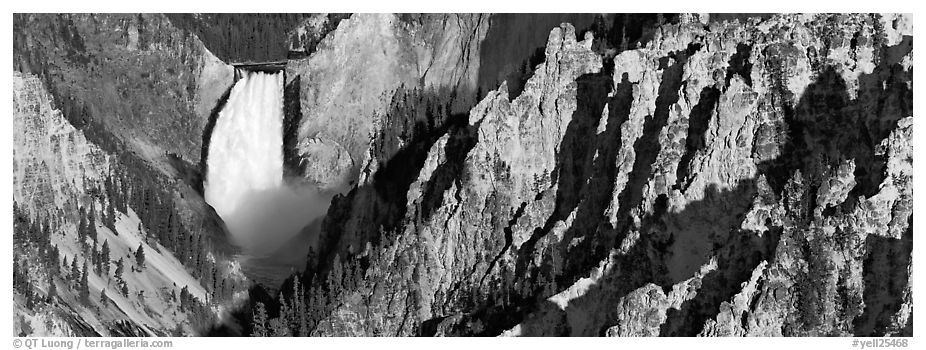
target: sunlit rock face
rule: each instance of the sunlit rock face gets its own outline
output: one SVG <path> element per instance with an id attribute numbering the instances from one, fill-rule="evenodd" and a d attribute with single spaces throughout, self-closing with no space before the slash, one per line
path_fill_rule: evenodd
<path id="1" fill-rule="evenodd" d="M 912 156 L 906 156 L 912 128 L 912 41 L 903 16 L 851 14 L 847 15 L 778 15 L 745 23 L 683 20 L 660 26 L 645 45 L 610 52 L 597 32 L 582 33 L 569 24 L 550 30 L 542 61 L 514 99 L 507 83 L 490 92 L 468 113 L 465 125 L 426 144 L 426 158 L 396 171 L 403 158 L 393 157 L 384 166 L 363 168 L 358 190 L 334 203 L 324 223 L 319 246 L 341 248 L 324 256 L 338 264 L 352 262 L 344 256 L 372 257 L 360 283 L 348 284 L 343 295 L 362 295 L 363 304 L 336 300 L 311 335 L 479 335 L 664 336 L 909 334 L 912 324 L 910 289 L 912 201 Z M 396 212 L 372 199 L 399 187 Z M 375 321 L 358 322 L 362 315 L 377 315 Z M 394 302 L 412 294 L 410 304 Z M 309 297 L 305 304 L 325 301 Z"/>
<path id="2" fill-rule="evenodd" d="M 205 199 L 224 220 L 235 242 L 242 247 L 249 258 L 263 258 L 273 255 L 274 260 L 293 266 L 300 265 L 310 243 L 305 234 L 298 244 L 289 244 L 300 252 L 280 251 L 282 247 L 300 238 L 299 234 L 311 221 L 323 214 L 326 207 L 325 201 L 315 194 L 314 188 L 292 184 L 284 179 L 283 140 L 283 75 L 258 72 L 240 72 L 242 77 L 233 88 L 226 105 L 220 113 L 212 134 L 207 162 L 208 168 L 205 186 Z M 281 273 L 287 273 L 289 269 L 283 268 Z"/>

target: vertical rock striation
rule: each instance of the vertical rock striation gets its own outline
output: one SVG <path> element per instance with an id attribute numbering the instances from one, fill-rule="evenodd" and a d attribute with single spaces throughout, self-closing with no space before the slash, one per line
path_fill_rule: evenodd
<path id="1" fill-rule="evenodd" d="M 912 38 L 904 15 L 776 15 L 763 19 L 703 24 L 683 15 L 680 23 L 660 26 L 651 41 L 639 48 L 618 53 L 607 71 L 590 32 L 580 41 L 568 23 L 550 32 L 542 61 L 517 97 L 510 100 L 506 84 L 489 93 L 469 112 L 467 123 L 434 140 L 407 186 L 393 193 L 405 197 L 406 207 L 388 221 L 364 193 L 387 168 L 364 167 L 359 187 L 332 207 L 324 227 L 332 240 L 315 271 L 331 276 L 332 262 L 358 260 L 364 271 L 342 289 L 312 332 L 316 335 L 816 335 L 869 335 L 906 334 L 911 328 L 910 272 L 912 173 Z"/>

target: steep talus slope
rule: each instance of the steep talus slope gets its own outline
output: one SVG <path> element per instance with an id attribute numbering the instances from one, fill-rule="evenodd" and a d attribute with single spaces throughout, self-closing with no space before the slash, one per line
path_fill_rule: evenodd
<path id="1" fill-rule="evenodd" d="M 182 298 L 192 297 L 205 304 L 210 299 L 201 283 L 166 247 L 147 237 L 154 228 L 144 229 L 135 211 L 139 207 L 125 203 L 122 191 L 129 187 L 115 174 L 121 170 L 117 157 L 106 153 L 70 124 L 54 106 L 53 99 L 38 77 L 17 73 L 13 74 L 14 132 L 13 167 L 15 258 L 24 268 L 22 284 L 36 286 L 35 290 L 21 289 L 23 303 L 30 306 L 19 313 L 17 328 L 29 335 L 119 335 L 128 332 L 138 335 L 164 335 L 173 332 L 188 333 L 194 331 L 193 317 L 187 300 L 179 301 L 176 294 L 183 289 Z M 81 276 L 74 273 L 85 273 L 89 300 L 80 300 Z M 133 251 L 139 247 L 147 251 L 144 265 L 135 262 Z M 114 272 L 115 266 L 124 262 L 124 271 Z M 102 261 L 101 255 L 113 260 Z"/>
<path id="2" fill-rule="evenodd" d="M 208 51 L 200 39 L 175 27 L 165 16 L 153 14 L 17 14 L 14 18 L 14 70 L 37 76 L 51 95 L 53 108 L 60 110 L 64 118 L 104 152 L 117 158 L 124 176 L 158 182 L 157 201 L 170 202 L 184 226 L 200 229 L 212 238 L 223 255 L 232 254 L 223 240 L 216 215 L 197 192 L 202 180 L 196 165 L 200 162 L 204 132 L 213 109 L 225 90 L 233 84 L 233 68 L 221 61 Z"/>
<path id="3" fill-rule="evenodd" d="M 317 335 L 841 335 L 907 334 L 912 328 L 912 299 L 909 291 L 912 199 L 912 38 L 907 17 L 890 15 L 779 15 L 763 20 L 701 24 L 684 17 L 680 24 L 663 25 L 643 47 L 618 53 L 608 71 L 590 33 L 580 42 L 570 24 L 551 31 L 541 63 L 516 99 L 509 99 L 507 85 L 487 94 L 470 112 L 466 123 L 452 124 L 447 133 L 428 144 L 419 170 L 366 167 L 358 188 L 331 207 L 324 231 L 339 242 L 328 246 L 333 259 L 308 268 L 303 299 L 295 303 L 310 315 L 293 321 Z M 363 191 L 385 191 L 405 198 L 406 208 L 387 212 Z M 406 101 L 398 101 L 395 115 L 429 117 Z M 403 187 L 377 188 L 377 178 L 408 177 Z M 397 155 L 422 153 L 421 144 L 399 149 Z"/>
<path id="4" fill-rule="evenodd" d="M 110 158 L 96 146 L 91 143 L 62 116 L 60 112 L 55 111 L 51 100 L 42 83 L 33 76 L 14 73 L 13 78 L 14 103 L 13 128 L 21 132 L 14 133 L 13 166 L 14 189 L 14 197 L 24 209 L 39 216 L 51 216 L 58 213 L 48 212 L 48 208 L 61 208 L 71 212 L 76 211 L 72 206 L 82 197 L 72 189 L 89 187 L 86 182 L 102 182 L 101 176 L 110 172 Z M 48 177 L 52 173 L 62 176 Z"/>
<path id="5" fill-rule="evenodd" d="M 228 243 L 221 221 L 194 188 L 200 179 L 193 165 L 199 162 L 203 130 L 214 104 L 232 81 L 232 68 L 215 58 L 196 37 L 175 28 L 164 16 L 111 14 L 47 15 L 17 14 L 14 19 L 14 78 L 23 82 L 14 86 L 14 103 L 21 107 L 14 126 L 14 184 L 17 207 L 16 220 L 23 222 L 13 231 L 28 237 L 31 231 L 39 242 L 22 241 L 23 254 L 35 251 L 50 268 L 64 262 L 52 260 L 66 258 L 73 263 L 71 271 L 89 273 L 79 263 L 87 262 L 95 270 L 87 278 L 92 300 L 78 300 L 64 292 L 44 296 L 53 307 L 35 315 L 53 315 L 62 306 L 71 309 L 60 316 L 101 334 L 118 334 L 142 327 L 147 334 L 194 333 L 212 324 L 230 299 L 248 284 L 234 262 L 235 248 Z M 69 284 L 58 289 L 75 289 L 81 275 L 26 273 L 22 285 L 48 286 L 47 278 L 70 278 Z M 140 245 L 148 252 L 149 268 L 131 269 L 128 261 Z M 102 244 L 107 241 L 111 260 L 106 263 L 110 270 L 103 274 Z M 127 259 L 122 278 L 113 276 L 116 260 Z M 85 236 L 95 217 L 97 224 L 93 244 Z M 24 292 L 26 302 L 32 304 L 43 287 L 36 293 Z M 110 302 L 104 303 L 97 293 L 106 288 Z M 31 230 L 35 224 L 44 230 Z M 147 298 L 135 292 L 148 292 Z"/>

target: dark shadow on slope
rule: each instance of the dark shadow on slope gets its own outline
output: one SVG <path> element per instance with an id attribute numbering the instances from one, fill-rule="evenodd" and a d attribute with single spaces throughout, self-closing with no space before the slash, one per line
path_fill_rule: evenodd
<path id="1" fill-rule="evenodd" d="M 176 172 L 176 178 L 181 180 L 202 197 L 201 189 L 203 185 L 203 178 L 200 172 L 199 164 L 195 164 L 182 158 L 182 156 L 172 153 L 166 153 L 165 157 L 170 165 Z"/>
<path id="2" fill-rule="evenodd" d="M 654 36 L 659 24 L 676 23 L 680 17 L 676 14 L 641 13 L 627 14 L 565 14 L 543 13 L 507 13 L 491 15 L 489 30 L 480 49 L 479 91 L 477 99 L 482 99 L 488 91 L 495 89 L 503 81 L 507 83 L 510 101 L 520 95 L 528 79 L 532 76 L 537 65 L 543 62 L 545 46 L 551 29 L 557 27 L 562 23 L 570 23 L 575 27 L 578 39 L 582 40 L 586 31 L 594 32 L 593 50 L 603 55 L 604 73 L 609 74 L 613 73 L 613 56 L 621 50 L 638 48 L 651 40 Z"/>
<path id="3" fill-rule="evenodd" d="M 701 90 L 699 102 L 691 110 L 688 121 L 688 129 L 686 139 L 686 147 L 684 155 L 681 158 L 678 165 L 676 176 L 677 181 L 674 187 L 683 191 L 687 188 L 690 181 L 688 178 L 691 162 L 695 155 L 706 146 L 706 133 L 709 127 L 709 122 L 716 108 L 721 93 L 716 87 L 710 86 Z"/>
<path id="4" fill-rule="evenodd" d="M 730 87 L 730 81 L 734 74 L 739 75 L 748 86 L 752 86 L 751 72 L 753 64 L 749 60 L 753 46 L 745 43 L 738 43 L 736 47 L 736 53 L 731 57 L 725 79 L 725 86 Z"/>
<path id="5" fill-rule="evenodd" d="M 608 194 L 613 193 L 617 167 L 617 155 L 621 145 L 621 127 L 628 119 L 632 102 L 633 87 L 624 74 L 607 103 L 608 113 L 604 130 L 596 135 L 588 135 L 577 142 L 586 142 L 598 148 L 592 152 L 586 149 L 582 155 L 587 157 L 584 171 L 575 173 L 572 177 L 572 188 L 560 188 L 558 194 L 565 190 L 578 197 L 569 199 L 567 209 L 560 212 L 562 220 L 575 209 L 576 216 L 571 227 L 564 233 L 562 241 L 554 254 L 574 257 L 566 260 L 564 266 L 556 266 L 557 271 L 552 271 L 558 285 L 569 285 L 591 265 L 597 263 L 607 252 L 603 247 L 615 245 L 612 226 L 606 222 L 604 213 L 611 201 Z M 594 98 L 602 92 L 598 91 L 579 98 Z M 599 230 L 606 233 L 602 236 L 593 234 Z M 598 105 L 592 105 L 592 111 L 597 110 Z M 609 75 L 606 80 L 610 86 L 611 82 Z M 593 127 L 601 129 L 599 124 Z M 598 131 L 593 128 L 592 133 Z"/>
<path id="6" fill-rule="evenodd" d="M 283 134 L 284 176 L 291 177 L 299 176 L 304 173 L 305 167 L 299 154 L 297 146 L 299 135 L 298 130 L 303 118 L 302 112 L 300 95 L 301 91 L 301 75 L 296 75 L 284 88 L 284 111 Z"/>
<path id="7" fill-rule="evenodd" d="M 494 335 L 519 323 L 515 321 L 533 311 L 544 310 L 533 323 L 521 323 L 521 335 L 601 335 L 616 322 L 615 306 L 625 295 L 649 283 L 655 283 L 665 289 L 685 279 L 668 276 L 693 276 L 696 269 L 708 262 L 711 256 L 717 256 L 717 268 L 703 277 L 698 295 L 683 304 L 680 310 L 670 309 L 665 323 L 660 327 L 662 335 L 687 336 L 696 335 L 702 330 L 705 321 L 716 316 L 720 305 L 734 296 L 759 262 L 773 259 L 776 247 L 785 231 L 780 227 L 772 227 L 761 235 L 738 229 L 755 191 L 755 179 L 745 179 L 729 190 L 709 189 L 704 200 L 687 205 L 681 212 L 666 212 L 657 208 L 653 214 L 641 218 L 641 226 L 627 225 L 619 226 L 618 240 L 631 231 L 638 231 L 641 237 L 627 253 L 619 256 L 607 275 L 583 295 L 571 301 L 564 311 L 554 304 L 542 302 L 536 307 L 521 308 L 522 316 L 507 316 L 507 324 L 498 325 L 485 335 Z M 760 172 L 768 177 L 776 177 L 782 186 L 774 191 L 777 197 L 782 195 L 783 184 L 798 169 L 810 180 L 801 205 L 807 208 L 798 208 L 795 224 L 805 226 L 809 224 L 815 204 L 816 188 L 823 168 L 836 166 L 841 159 L 852 158 L 864 168 L 872 157 L 863 157 L 863 153 L 872 152 L 881 139 L 862 139 L 857 136 L 863 122 L 874 123 L 888 120 L 887 133 L 903 114 L 882 110 L 866 119 L 852 118 L 852 112 L 859 110 L 856 101 L 846 98 L 845 84 L 832 68 L 824 68 L 791 113 L 785 113 L 788 137 L 780 138 L 794 142 L 781 148 L 787 151 L 781 156 L 758 165 Z M 868 242 L 879 258 L 868 258 L 866 283 L 870 286 L 888 286 L 883 290 L 866 287 L 866 299 L 889 301 L 874 302 L 870 317 L 882 321 L 870 321 L 869 327 L 884 327 L 883 320 L 898 310 L 900 294 L 905 286 L 906 253 L 913 240 L 899 240 L 891 243 Z M 710 225 L 726 234 L 697 237 L 710 243 L 708 251 L 688 253 L 680 245 L 683 237 L 667 236 L 666 224 L 672 222 L 696 224 L 697 220 L 714 220 L 709 213 L 719 213 L 727 219 Z M 659 150 L 646 147 L 645 140 L 634 145 L 638 155 L 634 166 L 638 179 L 630 182 L 625 192 L 632 192 L 650 175 L 641 168 L 648 168 L 654 155 L 645 153 Z M 905 97 L 908 91 L 895 85 L 906 86 L 905 73 L 888 76 L 888 95 L 880 94 L 879 99 Z M 587 311 L 586 321 L 598 325 L 599 329 L 571 329 L 567 313 Z M 622 194 L 620 222 L 629 220 L 630 209 L 641 204 L 631 196 Z M 872 266 L 896 266 L 900 271 L 888 277 L 873 272 Z M 693 261 L 683 265 L 669 264 L 680 253 Z M 892 264 L 879 264 L 873 261 L 885 258 L 894 251 L 898 252 Z M 788 92 L 779 84 L 775 93 L 780 95 Z M 548 324 L 565 325 L 550 332 Z M 548 293 L 537 295 L 536 301 L 548 297 Z M 552 266 L 553 262 L 545 258 L 545 266 Z M 583 306 L 597 308 L 593 310 L 581 310 Z M 804 259 L 812 260 L 806 251 Z"/>
<path id="8" fill-rule="evenodd" d="M 602 212 L 610 200 L 601 194 L 610 194 L 616 169 L 616 155 L 620 145 L 620 128 L 629 116 L 632 99 L 632 85 L 625 74 L 613 93 L 612 97 L 608 98 L 612 82 L 609 74 L 603 73 L 581 75 L 577 80 L 577 106 L 560 146 L 552 181 L 556 181 L 558 189 L 555 195 L 553 212 L 543 226 L 536 229 L 530 238 L 520 246 L 514 274 L 518 280 L 517 284 L 530 286 L 531 291 L 525 299 L 516 291 L 511 291 L 511 302 L 506 305 L 491 305 L 484 309 L 477 310 L 469 317 L 482 320 L 487 326 L 481 335 L 494 335 L 518 323 L 524 315 L 532 311 L 535 301 L 549 296 L 547 286 L 536 282 L 541 274 L 554 276 L 558 285 L 567 285 L 576 276 L 563 272 L 564 268 L 573 270 L 601 255 L 602 251 L 589 251 L 571 256 L 575 261 L 564 267 L 550 267 L 540 270 L 532 269 L 529 262 L 539 241 L 550 232 L 557 221 L 565 219 L 572 211 L 577 210 L 575 225 L 584 227 L 582 231 L 571 230 L 564 236 L 564 243 L 574 238 L 582 239 L 585 244 L 575 250 L 584 249 L 592 243 L 603 244 L 598 237 L 586 237 L 588 230 L 594 230 L 603 218 Z M 548 251 L 542 254 L 564 254 L 565 250 L 554 247 L 555 251 Z M 608 115 L 603 119 L 603 112 L 606 105 L 608 109 Z M 590 196 L 594 199 L 581 200 L 582 195 Z M 602 128 L 601 121 L 607 123 Z M 585 179 L 591 179 L 586 185 Z"/>
<path id="9" fill-rule="evenodd" d="M 218 100 L 216 104 L 210 112 L 208 120 L 204 128 L 202 137 L 199 170 L 200 175 L 202 179 L 206 179 L 208 174 L 208 162 L 209 148 L 211 141 L 211 137 L 218 120 L 220 113 L 227 103 L 235 83 L 233 80 L 230 85 Z M 194 188 L 200 196 L 204 196 L 204 183 L 195 184 Z"/>
<path id="10" fill-rule="evenodd" d="M 643 133 L 636 141 L 633 146 L 635 157 L 632 169 L 628 176 L 628 181 L 624 188 L 618 196 L 620 207 L 617 213 L 618 224 L 616 228 L 619 232 L 625 232 L 629 227 L 628 219 L 631 210 L 638 207 L 642 202 L 643 187 L 646 185 L 661 147 L 659 143 L 659 133 L 668 123 L 669 108 L 679 100 L 678 91 L 681 85 L 684 64 L 688 56 L 700 49 L 700 45 L 689 47 L 687 52 L 674 54 L 660 60 L 661 69 L 663 69 L 662 77 L 655 103 L 656 107 L 653 115 L 646 118 L 643 127 Z M 669 61 L 673 61 L 670 66 L 666 66 Z"/>
<path id="11" fill-rule="evenodd" d="M 553 211 L 542 227 L 535 228 L 530 238 L 520 246 L 516 253 L 518 258 L 513 273 L 515 281 L 509 288 L 520 285 L 530 289 L 526 296 L 515 290 L 508 292 L 509 302 L 502 305 L 479 305 L 471 312 L 461 316 L 463 320 L 479 320 L 485 327 L 476 335 L 496 335 L 518 323 L 524 315 L 532 311 L 535 303 L 546 291 L 546 286 L 535 282 L 539 275 L 553 273 L 553 267 L 541 271 L 531 268 L 530 261 L 539 241 L 550 232 L 557 221 L 564 219 L 581 204 L 581 213 L 576 222 L 586 220 L 591 213 L 587 208 L 601 205 L 600 201 L 580 203 L 580 191 L 603 191 L 610 183 L 614 171 L 615 154 L 620 144 L 620 127 L 629 115 L 632 88 L 625 74 L 613 97 L 608 98 L 613 83 L 609 75 L 602 73 L 583 74 L 577 78 L 577 105 L 560 144 L 551 180 L 559 186 L 555 194 Z M 523 203 L 505 228 L 505 244 L 484 274 L 478 285 L 468 287 L 477 289 L 482 288 L 482 282 L 495 266 L 499 257 L 511 248 L 511 226 L 521 216 L 527 203 Z M 606 105 L 608 106 L 607 125 L 602 133 L 597 132 Z M 453 327 L 443 331 L 464 334 L 472 332 L 464 327 Z M 585 179 L 594 178 L 591 185 L 584 185 Z M 594 150 L 599 151 L 599 157 L 593 158 Z M 434 333 L 421 333 L 426 337 Z M 473 291 L 461 291 L 465 295 Z"/>
<path id="12" fill-rule="evenodd" d="M 865 243 L 867 254 L 864 263 L 864 313 L 854 320 L 854 336 L 861 336 L 880 337 L 885 335 L 891 326 L 891 319 L 900 309 L 903 303 L 903 293 L 908 284 L 908 267 L 910 263 L 913 243 L 913 224 L 911 215 L 908 228 L 902 237 L 898 239 L 869 234 Z"/>
<path id="13" fill-rule="evenodd" d="M 898 121 L 904 117 L 913 115 L 913 97 L 912 84 L 908 86 L 912 79 L 911 73 L 906 73 L 901 63 L 902 58 L 912 51 L 912 36 L 904 36 L 902 41 L 894 46 L 883 46 L 878 52 L 880 61 L 871 74 L 862 74 L 859 78 L 859 94 L 855 109 L 862 124 L 859 129 L 858 141 L 870 145 L 870 153 L 860 151 L 853 155 L 856 159 L 856 177 L 859 184 L 852 192 L 851 196 L 870 196 L 876 193 L 883 178 L 886 159 L 873 153 L 879 142 L 888 136 L 896 127 Z M 900 110 L 890 110 L 890 106 L 898 106 Z"/>
<path id="14" fill-rule="evenodd" d="M 465 119 L 460 117 L 450 119 L 451 123 L 448 132 L 449 136 L 445 150 L 446 162 L 439 165 L 435 170 L 424 187 L 425 191 L 421 200 L 421 211 L 422 221 L 426 222 L 431 216 L 432 212 L 440 206 L 447 190 L 449 190 L 452 184 L 456 184 L 458 189 L 462 188 L 463 170 L 465 159 L 478 141 L 478 131 L 479 125 L 468 125 Z"/>
<path id="15" fill-rule="evenodd" d="M 679 15 L 674 13 L 620 13 L 616 14 L 597 14 L 594 22 L 589 30 L 593 32 L 596 39 L 593 43 L 592 49 L 603 56 L 604 73 L 613 74 L 613 57 L 623 51 L 635 49 L 642 47 L 654 38 L 661 24 L 677 24 L 679 20 Z"/>
<path id="16" fill-rule="evenodd" d="M 661 148 L 659 141 L 659 133 L 667 126 L 669 117 L 669 108 L 679 100 L 678 92 L 682 82 L 683 66 L 689 56 L 700 49 L 700 45 L 692 44 L 685 52 L 673 53 L 659 61 L 663 70 L 661 82 L 655 103 L 656 107 L 653 115 L 645 118 L 643 125 L 643 133 L 636 141 L 633 146 L 635 153 L 634 165 L 628 176 L 628 183 L 618 196 L 620 207 L 617 212 L 617 222 L 615 227 L 605 224 L 585 226 L 590 222 L 601 222 L 611 199 L 609 195 L 613 192 L 614 164 L 606 165 L 610 173 L 610 177 L 598 180 L 607 183 L 603 188 L 607 193 L 590 186 L 577 213 L 576 221 L 566 232 L 560 246 L 563 256 L 581 256 L 577 261 L 568 261 L 562 276 L 555 276 L 560 284 L 568 286 L 605 257 L 609 249 L 623 239 L 622 232 L 626 232 L 632 225 L 628 218 L 632 209 L 640 206 L 643 200 L 643 189 L 649 179 Z M 619 101 L 626 104 L 616 110 L 629 112 L 631 101 L 632 87 L 626 85 L 625 100 Z M 604 150 L 612 157 L 602 161 L 613 162 L 618 148 Z M 608 141 L 619 144 L 620 131 L 617 131 L 612 135 L 619 138 Z M 574 246 L 576 238 L 582 238 L 581 244 Z M 595 254 L 577 254 L 572 252 L 590 252 Z M 619 123 L 613 128 L 621 128 Z"/>
<path id="17" fill-rule="evenodd" d="M 383 119 L 387 122 L 371 146 L 374 158 L 379 164 L 375 173 L 367 175 L 373 177 L 369 184 L 354 189 L 344 196 L 336 196 L 322 224 L 323 228 L 319 243 L 318 260 L 315 268 L 323 277 L 337 256 L 346 257 L 344 249 L 361 249 L 367 245 L 377 246 L 384 240 L 392 240 L 406 215 L 407 205 L 407 192 L 420 173 L 431 147 L 443 136 L 449 134 L 447 149 L 448 162 L 438 167 L 426 185 L 422 211 L 428 215 L 440 202 L 453 181 L 458 181 L 462 168 L 461 163 L 475 143 L 474 128 L 468 125 L 467 114 L 448 114 L 448 106 L 441 104 L 442 96 L 449 95 L 450 91 L 432 92 L 422 92 L 416 89 L 401 89 L 394 95 L 391 109 Z M 361 214 L 370 224 L 363 227 L 348 227 L 350 219 Z"/>
<path id="18" fill-rule="evenodd" d="M 254 13 L 248 14 L 240 13 L 186 14 L 175 13 L 166 15 L 173 25 L 184 30 L 195 34 L 211 52 L 224 62 L 228 63 L 249 61 L 254 62 L 283 60 L 287 59 L 290 51 L 286 41 L 291 39 L 287 34 L 293 31 L 303 21 L 311 15 L 306 14 L 284 13 Z M 317 41 L 304 43 L 305 49 L 312 48 L 327 32 L 320 35 Z M 323 29 L 331 31 L 337 26 Z"/>
<path id="19" fill-rule="evenodd" d="M 754 232 L 734 230 L 726 242 L 720 243 L 721 248 L 714 253 L 718 255 L 718 268 L 708 273 L 702 277 L 699 289 L 706 292 L 700 292 L 693 298 L 682 303 L 681 309 L 668 309 L 666 313 L 666 321 L 660 327 L 660 336 L 696 336 L 702 329 L 706 321 L 718 315 L 721 303 L 728 301 L 735 295 L 741 291 L 741 283 L 749 280 L 755 267 L 759 265 L 762 261 L 771 259 L 774 255 L 783 231 L 781 227 L 773 227 L 759 236 Z"/>
<path id="20" fill-rule="evenodd" d="M 530 261 L 535 252 L 537 243 L 552 230 L 557 221 L 565 219 L 579 204 L 585 179 L 592 177 L 594 148 L 605 147 L 604 153 L 613 153 L 613 148 L 619 147 L 620 125 L 627 119 L 627 115 L 621 112 L 629 113 L 630 94 L 632 91 L 625 75 L 619 87 L 618 96 L 609 101 L 607 95 L 610 91 L 612 82 L 609 76 L 603 73 L 581 75 L 577 80 L 577 105 L 560 144 L 551 180 L 557 184 L 557 188 L 553 211 L 543 226 L 536 228 L 528 240 L 521 245 L 517 253 L 518 259 L 515 275 L 526 279 L 534 273 L 530 271 Z M 606 104 L 610 104 L 609 109 L 607 131 L 599 136 L 596 132 Z M 613 155 L 610 160 L 601 155 L 599 162 L 614 162 Z M 608 165 L 600 165 L 600 171 L 609 172 Z M 617 107 L 618 103 L 625 105 L 629 108 Z"/>
<path id="21" fill-rule="evenodd" d="M 504 81 L 509 89 L 509 100 L 518 96 L 523 89 L 523 85 L 532 74 L 533 68 L 543 60 L 543 51 L 548 39 L 550 30 L 565 22 L 573 24 L 579 34 L 594 23 L 595 14 L 520 13 L 504 13 L 491 15 L 489 30 L 481 44 L 479 61 L 478 84 L 479 95 L 476 100 L 484 98 L 486 93 L 495 89 Z"/>
<path id="22" fill-rule="evenodd" d="M 110 332 L 109 336 L 114 337 L 147 337 L 158 336 L 158 334 L 149 333 L 140 326 L 129 320 L 117 320 L 107 324 L 106 327 Z M 167 336 L 165 334 L 159 336 Z"/>
<path id="23" fill-rule="evenodd" d="M 610 203 L 616 169 L 616 156 L 620 146 L 621 126 L 628 118 L 632 101 L 633 86 L 624 74 L 609 101 L 606 95 L 610 92 L 611 78 L 607 72 L 583 75 L 577 79 L 577 108 L 560 145 L 553 180 L 558 184 L 553 212 L 542 227 L 536 229 L 529 239 L 519 247 L 515 276 L 520 279 L 519 283 L 532 286 L 527 300 L 518 302 L 529 304 L 550 297 L 552 290 L 539 281 L 553 281 L 556 290 L 569 286 L 605 257 L 611 247 L 619 243 L 630 222 L 622 219 L 631 209 L 623 203 L 618 213 L 618 221 L 616 229 L 606 222 L 604 212 Z M 619 196 L 621 203 L 642 201 L 642 188 L 647 181 L 642 175 L 650 172 L 658 152 L 658 133 L 667 123 L 669 106 L 677 101 L 683 65 L 687 56 L 700 48 L 692 45 L 687 52 L 674 53 L 662 61 L 666 65 L 653 116 L 647 117 L 644 123 L 644 133 L 634 145 L 637 159 L 626 188 Z M 515 311 L 507 307 L 491 307 L 481 312 L 494 319 L 482 334 L 487 335 L 497 334 L 515 325 L 531 308 L 519 308 Z M 556 223 L 567 218 L 574 210 L 577 214 L 573 224 L 564 234 L 562 241 L 552 246 L 553 251 L 535 252 L 537 243 L 550 233 Z M 533 268 L 530 262 L 537 253 L 544 254 L 544 260 L 551 262 L 540 269 Z M 605 103 L 608 107 L 607 125 L 601 133 L 597 133 Z"/>

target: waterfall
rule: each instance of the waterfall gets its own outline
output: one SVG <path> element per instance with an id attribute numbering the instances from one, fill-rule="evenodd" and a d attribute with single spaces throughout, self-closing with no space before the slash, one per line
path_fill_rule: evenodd
<path id="1" fill-rule="evenodd" d="M 225 107 L 220 113 L 210 143 L 210 153 L 208 157 L 208 175 L 205 190 L 205 199 L 229 225 L 235 211 L 248 204 L 242 200 L 248 198 L 249 192 L 273 189 L 281 186 L 283 178 L 283 161 L 282 138 L 283 116 L 283 74 L 245 73 L 233 88 Z"/>
<path id="2" fill-rule="evenodd" d="M 221 110 L 211 137 L 207 162 L 208 170 L 204 185 L 205 199 L 225 222 L 235 243 L 240 246 L 248 257 L 260 259 L 275 259 L 271 265 L 286 265 L 280 269 L 284 277 L 289 272 L 287 267 L 301 269 L 308 249 L 316 235 L 317 228 L 307 229 L 313 221 L 322 217 L 327 209 L 329 199 L 319 195 L 314 187 L 301 185 L 284 179 L 283 135 L 284 105 L 283 97 L 284 77 L 282 73 L 271 73 L 239 71 L 241 77 L 233 87 L 225 107 Z M 271 270 L 266 265 L 255 267 L 262 270 Z"/>

